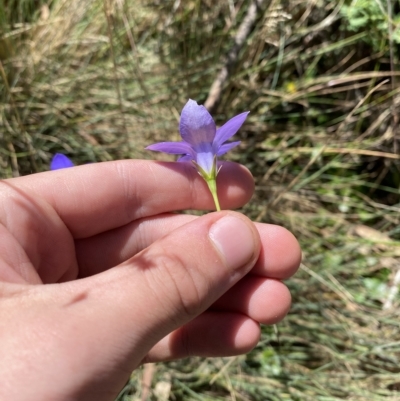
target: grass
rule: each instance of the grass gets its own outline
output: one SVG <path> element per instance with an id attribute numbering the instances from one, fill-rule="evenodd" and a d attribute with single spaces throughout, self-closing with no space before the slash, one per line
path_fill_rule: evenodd
<path id="1" fill-rule="evenodd" d="M 248 166 L 256 179 L 256 196 L 242 211 L 254 220 L 284 225 L 297 235 L 304 252 L 302 269 L 288 283 L 294 299 L 290 315 L 277 326 L 264 328 L 261 344 L 247 356 L 203 360 L 198 358 L 158 365 L 152 375 L 150 400 L 319 400 L 394 400 L 400 397 L 400 330 L 396 275 L 400 256 L 399 141 L 398 112 L 400 97 L 397 85 L 400 72 L 395 70 L 399 58 L 396 39 L 399 4 L 395 1 L 390 11 L 385 1 L 375 0 L 380 6 L 374 8 L 376 25 L 356 20 L 364 12 L 360 1 L 265 1 L 225 84 L 214 114 L 218 122 L 244 110 L 252 111 L 241 133 L 242 147 L 229 157 Z M 125 158 L 151 158 L 143 149 L 149 142 L 178 138 L 176 128 L 180 110 L 189 96 L 203 103 L 232 45 L 234 37 L 249 8 L 250 1 L 145 1 L 55 0 L 49 3 L 29 1 L 7 2 L 0 0 L 0 52 L 2 84 L 0 88 L 0 178 L 4 178 L 46 170 L 54 152 L 66 153 L 77 163 Z M 142 371 L 135 373 L 118 399 L 122 401 L 139 400 L 143 389 Z M 360 13 L 348 12 L 347 5 Z"/>

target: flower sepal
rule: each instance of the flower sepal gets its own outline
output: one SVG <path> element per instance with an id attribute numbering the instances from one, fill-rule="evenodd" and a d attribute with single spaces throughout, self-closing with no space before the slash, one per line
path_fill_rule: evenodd
<path id="1" fill-rule="evenodd" d="M 216 208 L 217 212 L 221 210 L 218 197 L 217 191 L 216 178 L 219 171 L 219 169 L 217 169 L 217 158 L 218 157 L 214 156 L 212 168 L 210 173 L 207 173 L 196 161 L 192 160 L 192 162 L 196 168 L 200 176 L 205 180 L 212 195 Z"/>

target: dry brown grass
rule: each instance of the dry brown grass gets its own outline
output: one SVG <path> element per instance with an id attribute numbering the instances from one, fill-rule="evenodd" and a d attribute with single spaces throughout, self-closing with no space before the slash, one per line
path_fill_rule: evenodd
<path id="1" fill-rule="evenodd" d="M 375 49 L 369 30 L 351 31 L 342 10 L 343 1 L 273 1 L 265 2 L 224 83 L 214 114 L 219 122 L 245 109 L 252 112 L 241 133 L 242 147 L 229 157 L 248 166 L 256 178 L 256 196 L 243 211 L 255 220 L 283 224 L 297 235 L 304 249 L 304 263 L 298 275 L 288 282 L 294 299 L 291 315 L 277 327 L 265 328 L 261 344 L 249 356 L 210 360 L 194 359 L 157 366 L 152 383 L 151 399 L 192 400 L 396 400 L 400 390 L 400 334 L 397 290 L 400 252 L 399 152 L 398 111 L 400 100 L 398 87 L 397 48 L 387 35 Z M 178 138 L 177 127 L 180 109 L 189 97 L 205 102 L 211 86 L 223 66 L 251 1 L 110 1 L 55 0 L 35 17 L 28 15 L 24 21 L 1 25 L 0 58 L 4 71 L 1 92 L 0 168 L 2 178 L 46 170 L 52 153 L 65 152 L 78 163 L 133 157 L 154 157 L 142 149 L 150 142 Z M 137 400 L 141 391 L 140 373 L 135 373 L 119 400 Z"/>

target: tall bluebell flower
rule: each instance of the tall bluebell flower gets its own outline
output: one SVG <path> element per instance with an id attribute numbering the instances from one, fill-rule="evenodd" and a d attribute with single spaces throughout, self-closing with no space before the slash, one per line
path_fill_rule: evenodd
<path id="1" fill-rule="evenodd" d="M 177 161 L 192 161 L 196 167 L 201 176 L 205 179 L 212 194 L 217 210 L 220 210 L 216 186 L 216 177 L 218 173 L 217 164 L 217 157 L 222 156 L 230 150 L 238 145 L 240 141 L 225 143 L 237 132 L 244 122 L 249 112 L 242 113 L 232 118 L 218 129 L 212 117 L 205 107 L 197 104 L 195 100 L 189 100 L 184 107 L 181 113 L 179 128 L 183 141 L 177 142 L 161 142 L 149 146 L 145 149 L 168 153 L 182 155 Z"/>
<path id="2" fill-rule="evenodd" d="M 50 164 L 50 170 L 55 170 L 67 168 L 75 166 L 74 165 L 74 163 L 66 156 L 62 154 L 58 153 L 56 153 L 53 157 Z"/>

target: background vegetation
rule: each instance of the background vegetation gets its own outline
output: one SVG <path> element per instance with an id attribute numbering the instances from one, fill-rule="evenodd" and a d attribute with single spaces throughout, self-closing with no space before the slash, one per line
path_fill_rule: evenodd
<path id="1" fill-rule="evenodd" d="M 296 234 L 305 252 L 301 272 L 288 282 L 293 294 L 293 307 L 287 319 L 277 326 L 264 328 L 262 341 L 252 353 L 241 357 L 206 360 L 198 358 L 154 366 L 134 374 L 118 400 L 311 400 L 398 400 L 400 396 L 400 322 L 397 290 L 400 280 L 399 115 L 400 94 L 398 65 L 400 44 L 400 2 L 381 0 L 185 0 L 0 0 L 0 179 L 47 170 L 52 153 L 63 152 L 78 164 L 122 158 L 154 158 L 143 150 L 146 144 L 159 140 L 177 140 L 177 124 L 180 110 L 188 98 L 210 102 L 209 91 L 221 70 L 227 72 L 214 96 L 213 113 L 219 123 L 244 110 L 252 111 L 241 132 L 242 146 L 229 157 L 248 166 L 256 178 L 256 196 L 242 211 L 254 220 L 284 225 Z"/>

